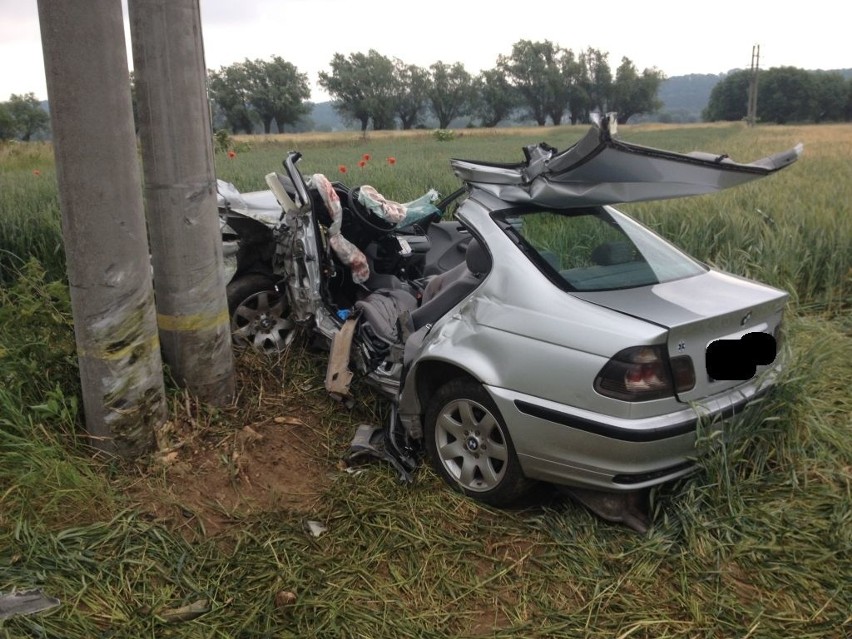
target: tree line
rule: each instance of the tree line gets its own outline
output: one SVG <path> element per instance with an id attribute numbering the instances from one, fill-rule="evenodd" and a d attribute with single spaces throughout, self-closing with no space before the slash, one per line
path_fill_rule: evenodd
<path id="1" fill-rule="evenodd" d="M 11 94 L 9 101 L 0 103 L 0 140 L 9 139 L 19 139 L 25 141 L 29 141 L 35 136 L 48 131 L 49 127 L 49 114 L 41 108 L 41 103 L 32 92 L 24 95 Z"/>
<path id="2" fill-rule="evenodd" d="M 358 125 L 362 130 L 424 127 L 429 120 L 446 129 L 454 119 L 467 117 L 472 125 L 488 127 L 515 120 L 534 120 L 538 125 L 587 122 L 593 111 L 616 111 L 621 124 L 633 115 L 654 113 L 661 105 L 656 93 L 665 76 L 655 68 L 638 71 L 630 59 L 624 58 L 613 74 L 606 53 L 591 47 L 577 54 L 552 42 L 522 40 L 514 44 L 510 54 L 498 56 L 495 67 L 473 76 L 462 64 L 439 61 L 425 69 L 375 52 L 333 55 L 328 72 L 319 73 L 319 83 L 332 95 L 334 108 L 345 121 Z M 268 133 L 274 127 L 307 128 L 312 108 L 308 76 L 277 55 L 268 60 L 249 60 L 208 71 L 208 89 L 214 121 L 218 127 L 249 133 L 261 128 Z M 774 123 L 852 121 L 852 80 L 837 72 L 808 71 L 793 67 L 778 67 L 758 72 L 758 121 Z M 12 96 L 0 105 L 0 139 L 36 140 L 49 132 L 49 116 L 33 93 Z M 702 115 L 704 121 L 741 120 L 747 116 L 749 69 L 731 72 L 715 85 Z"/>
<path id="3" fill-rule="evenodd" d="M 511 54 L 499 56 L 495 67 L 473 76 L 461 63 L 435 62 L 426 69 L 373 51 L 333 55 L 329 71 L 319 73 L 319 84 L 332 96 L 334 108 L 346 122 L 358 125 L 362 131 L 422 127 L 430 116 L 446 129 L 455 118 L 465 117 L 483 127 L 494 127 L 517 116 L 531 119 L 543 126 L 549 121 L 557 125 L 567 118 L 571 123 L 588 122 L 592 111 L 617 111 L 621 123 L 636 114 L 653 112 L 661 106 L 656 93 L 665 76 L 657 68 L 638 71 L 631 60 L 625 57 L 613 74 L 606 53 L 591 47 L 577 54 L 552 42 L 522 40 L 514 44 Z M 308 77 L 278 56 L 269 61 L 249 60 L 209 72 L 209 92 L 216 114 L 235 133 L 252 131 L 259 122 L 268 133 L 273 119 L 279 128 L 296 124 L 309 110 Z"/>
<path id="4" fill-rule="evenodd" d="M 784 66 L 757 72 L 757 121 L 781 124 L 795 122 L 829 122 L 852 121 L 852 78 L 848 79 L 838 72 L 808 71 L 794 67 Z M 714 86 L 702 116 L 705 121 L 736 121 L 747 117 L 749 88 L 752 77 L 751 70 L 739 70 L 731 73 Z"/>

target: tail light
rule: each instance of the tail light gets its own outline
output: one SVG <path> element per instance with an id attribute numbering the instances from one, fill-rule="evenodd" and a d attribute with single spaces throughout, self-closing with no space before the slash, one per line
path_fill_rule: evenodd
<path id="1" fill-rule="evenodd" d="M 594 382 L 594 387 L 597 392 L 605 396 L 630 402 L 646 401 L 674 395 L 675 391 L 682 392 L 691 389 L 695 382 L 694 368 L 691 359 L 687 356 L 676 357 L 669 361 L 665 347 L 660 345 L 633 347 L 620 351 L 603 367 Z"/>

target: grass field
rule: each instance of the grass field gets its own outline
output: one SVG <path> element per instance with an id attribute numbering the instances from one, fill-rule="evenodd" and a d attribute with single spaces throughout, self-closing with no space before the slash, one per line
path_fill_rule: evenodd
<path id="1" fill-rule="evenodd" d="M 701 260 L 791 292 L 784 349 L 790 363 L 777 391 L 733 423 L 729 440 L 711 447 L 698 474 L 652 493 L 653 529 L 645 536 L 599 520 L 558 493 L 544 489 L 525 505 L 509 512 L 483 507 L 450 491 L 424 468 L 411 486 L 400 485 L 390 469 L 376 464 L 350 475 L 336 465 L 359 422 L 380 420 L 383 408 L 362 388 L 363 403 L 346 413 L 325 396 L 322 359 L 300 347 L 277 362 L 246 356 L 238 361 L 240 395 L 234 406 L 217 410 L 199 406 L 177 389 L 169 389 L 171 451 L 131 464 L 95 458 L 81 433 L 72 323 L 66 286 L 51 148 L 38 144 L 0 146 L 0 593 L 38 587 L 63 602 L 49 613 L 0 620 L 0 638 L 37 637 L 522 637 L 705 638 L 848 637 L 852 631 L 852 318 L 852 127 L 623 126 L 622 139 L 678 151 L 707 150 L 747 162 L 804 141 L 804 157 L 777 175 L 721 194 L 622 207 Z M 303 172 L 322 172 L 351 185 L 369 183 L 400 202 L 416 198 L 431 187 L 447 194 L 458 187 L 448 157 L 519 162 L 523 145 L 543 141 L 562 149 L 585 133 L 585 127 L 456 132 L 455 140 L 439 141 L 429 133 L 236 138 L 233 157 L 217 154 L 217 174 L 242 190 L 263 189 L 263 174 L 278 168 L 286 149 L 303 151 Z M 305 532 L 305 520 L 318 520 L 328 529 L 320 538 Z M 299 484 L 274 484 L 277 467 L 281 476 L 303 475 Z"/>

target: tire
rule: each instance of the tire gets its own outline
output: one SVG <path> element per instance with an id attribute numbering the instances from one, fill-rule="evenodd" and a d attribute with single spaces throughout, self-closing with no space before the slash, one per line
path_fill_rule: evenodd
<path id="1" fill-rule="evenodd" d="M 233 345 L 237 350 L 249 348 L 265 354 L 275 354 L 285 351 L 295 339 L 296 326 L 291 316 L 289 303 L 286 296 L 275 291 L 275 282 L 270 278 L 261 274 L 247 274 L 231 282 L 226 288 Z"/>
<path id="2" fill-rule="evenodd" d="M 467 378 L 457 378 L 442 386 L 428 404 L 424 430 L 425 446 L 430 462 L 434 469 L 450 486 L 479 501 L 496 506 L 508 506 L 524 496 L 534 484 L 523 476 L 507 427 L 491 397 L 479 383 Z"/>

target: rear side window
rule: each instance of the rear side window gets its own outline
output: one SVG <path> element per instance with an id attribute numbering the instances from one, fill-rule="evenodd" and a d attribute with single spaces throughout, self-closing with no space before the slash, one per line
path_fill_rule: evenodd
<path id="1" fill-rule="evenodd" d="M 645 286 L 696 275 L 706 271 L 701 265 L 649 230 L 625 215 L 608 206 L 586 209 L 563 211 L 538 210 L 523 212 L 512 211 L 493 214 L 496 220 L 526 254 L 552 280 L 565 290 L 584 291 L 602 291 Z"/>

